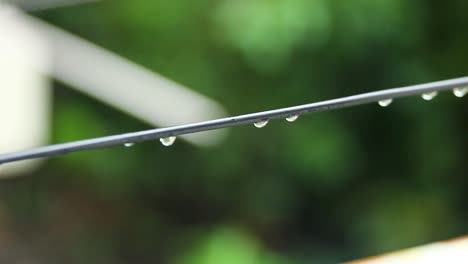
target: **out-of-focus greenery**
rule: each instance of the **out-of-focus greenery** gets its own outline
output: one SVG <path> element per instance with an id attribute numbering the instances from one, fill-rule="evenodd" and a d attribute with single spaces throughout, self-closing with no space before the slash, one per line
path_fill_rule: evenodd
<path id="1" fill-rule="evenodd" d="M 261 129 L 245 126 L 231 129 L 228 139 L 218 146 L 207 149 L 197 148 L 179 140 L 171 149 L 150 142 L 133 147 L 91 151 L 55 158 L 38 172 L 23 178 L 0 182 L 0 214 L 5 220 L 1 225 L 12 234 L 5 242 L 24 256 L 53 263 L 152 263 L 197 264 L 224 263 L 228 264 L 333 263 L 467 234 L 467 211 L 468 105 L 466 100 L 443 93 L 430 103 L 415 97 L 397 100 L 388 108 L 369 105 L 302 116 L 294 123 L 276 121 Z M 233 114 L 237 114 L 311 102 L 375 90 L 467 75 L 468 58 L 468 1 L 378 0 L 334 1 L 318 0 L 227 0 L 211 1 L 119 0 L 45 11 L 34 14 L 217 100 Z M 59 142 L 149 128 L 135 120 L 57 83 L 55 91 L 53 141 Z"/>

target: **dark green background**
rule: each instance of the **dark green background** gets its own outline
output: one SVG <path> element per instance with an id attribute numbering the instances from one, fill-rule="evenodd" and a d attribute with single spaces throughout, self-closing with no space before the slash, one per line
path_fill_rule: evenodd
<path id="1" fill-rule="evenodd" d="M 7 220 L 12 244 L 19 255 L 32 258 L 34 263 L 123 263 L 229 264 L 334 263 L 468 234 L 467 210 L 468 104 L 450 93 L 443 93 L 429 103 L 417 97 L 396 100 L 388 109 L 373 104 L 303 116 L 293 123 L 274 121 L 261 130 L 248 125 L 233 128 L 224 142 L 213 148 L 197 148 L 181 140 L 168 149 L 155 142 L 140 144 L 130 149 L 116 148 L 78 153 L 52 159 L 39 171 L 27 176 L 0 182 L 1 209 Z M 233 115 L 306 103 L 387 88 L 464 76 L 468 67 L 468 1 L 342 0 L 177 0 L 119 0 L 31 13 L 102 46 L 217 100 Z M 150 128 L 150 127 L 55 82 L 53 113 L 53 143 Z"/>

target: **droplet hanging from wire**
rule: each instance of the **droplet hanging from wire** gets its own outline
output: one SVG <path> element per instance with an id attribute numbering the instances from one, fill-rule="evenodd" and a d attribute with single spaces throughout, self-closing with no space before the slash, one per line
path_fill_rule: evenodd
<path id="1" fill-rule="evenodd" d="M 393 99 L 385 99 L 378 101 L 378 104 L 383 107 L 386 107 L 390 105 L 393 101 Z"/>
<path id="2" fill-rule="evenodd" d="M 258 128 L 262 128 L 266 126 L 267 125 L 269 121 L 267 120 L 262 120 L 257 122 L 256 123 L 255 121 L 254 126 Z"/>
<path id="3" fill-rule="evenodd" d="M 165 146 L 169 146 L 173 145 L 174 141 L 175 143 L 176 137 L 174 136 L 169 136 L 171 137 L 161 138 L 160 137 L 160 142 Z"/>
<path id="4" fill-rule="evenodd" d="M 299 116 L 297 113 L 296 115 L 292 115 L 288 117 L 286 117 L 286 121 L 291 122 L 293 122 L 297 120 Z"/>
<path id="5" fill-rule="evenodd" d="M 436 92 L 438 91 L 431 91 L 433 92 L 423 93 L 421 96 L 423 99 L 428 101 L 431 100 L 436 97 L 438 93 Z"/>
<path id="6" fill-rule="evenodd" d="M 453 89 L 453 93 L 456 97 L 460 98 L 464 96 L 468 93 L 468 87 L 458 87 Z"/>

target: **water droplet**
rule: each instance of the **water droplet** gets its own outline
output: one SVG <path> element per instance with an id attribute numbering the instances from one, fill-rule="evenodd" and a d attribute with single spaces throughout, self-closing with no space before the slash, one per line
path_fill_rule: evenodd
<path id="1" fill-rule="evenodd" d="M 383 107 L 385 107 L 391 104 L 393 100 L 394 99 L 386 99 L 378 101 L 378 104 Z"/>
<path id="2" fill-rule="evenodd" d="M 453 93 L 455 96 L 460 98 L 464 96 L 468 93 L 468 87 L 458 87 L 453 89 Z"/>
<path id="3" fill-rule="evenodd" d="M 438 93 L 436 92 L 438 91 L 432 91 L 434 92 L 423 93 L 421 97 L 425 100 L 430 101 L 428 100 L 432 100 L 435 96 L 436 97 Z"/>
<path id="4" fill-rule="evenodd" d="M 255 121 L 254 126 L 258 128 L 262 128 L 266 126 L 267 125 L 269 121 L 267 120 L 264 120 L 260 121 L 256 122 Z"/>
<path id="5" fill-rule="evenodd" d="M 128 142 L 130 143 L 125 143 L 124 146 L 126 147 L 130 147 L 134 146 L 134 143 Z"/>
<path id="6" fill-rule="evenodd" d="M 176 138 L 175 136 L 169 136 L 171 137 L 161 138 L 160 137 L 160 142 L 165 146 L 170 146 L 175 142 Z"/>
<path id="7" fill-rule="evenodd" d="M 286 118 L 286 121 L 291 122 L 293 122 L 297 120 L 299 116 L 300 115 L 295 114 L 297 115 L 292 115 Z"/>

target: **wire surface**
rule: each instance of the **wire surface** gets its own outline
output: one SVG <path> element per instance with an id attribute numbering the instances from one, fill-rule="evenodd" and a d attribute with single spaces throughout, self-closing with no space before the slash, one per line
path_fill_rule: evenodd
<path id="1" fill-rule="evenodd" d="M 410 96 L 419 95 L 436 91 L 444 91 L 456 88 L 468 86 L 468 77 L 464 77 L 454 79 L 383 90 L 318 102 L 266 111 L 259 112 L 235 116 L 200 122 L 163 128 L 154 129 L 142 131 L 82 140 L 59 144 L 46 146 L 33 149 L 4 154 L 0 155 L 0 164 L 17 161 L 38 158 L 60 155 L 72 152 L 117 146 L 121 146 L 127 143 L 136 143 L 151 140 L 218 129 L 225 128 L 262 121 L 290 117 L 294 115 L 301 115 L 307 113 L 316 112 L 348 107 L 362 104 L 376 102 L 387 99 L 392 99 Z"/>

